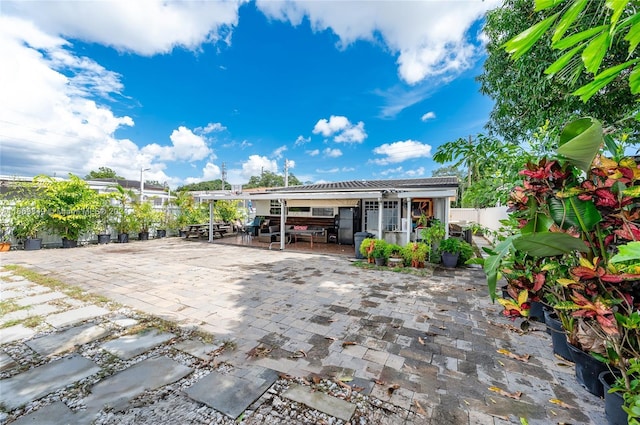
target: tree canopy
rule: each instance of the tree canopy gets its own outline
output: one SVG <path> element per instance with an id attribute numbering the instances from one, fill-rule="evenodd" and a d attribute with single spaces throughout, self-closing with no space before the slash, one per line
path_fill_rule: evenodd
<path id="1" fill-rule="evenodd" d="M 578 87 L 589 83 L 592 79 L 588 73 L 580 72 L 575 68 L 569 68 L 563 72 L 557 72 L 553 79 L 544 72 L 564 54 L 552 47 L 553 33 L 539 33 L 540 38 L 528 47 L 528 53 L 515 61 L 505 49 L 505 43 L 542 21 L 555 15 L 549 9 L 535 13 L 533 1 L 527 0 L 505 0 L 503 6 L 488 12 L 484 29 L 488 39 L 487 48 L 488 56 L 485 62 L 483 74 L 478 77 L 481 87 L 481 92 L 493 98 L 495 102 L 487 127 L 489 131 L 511 142 L 519 142 L 525 140 L 538 128 L 549 122 L 552 128 L 560 128 L 569 121 L 580 116 L 597 116 L 607 126 L 621 127 L 627 124 L 634 133 L 640 129 L 639 123 L 632 121 L 620 123 L 620 118 L 637 110 L 637 97 L 632 94 L 627 80 L 621 77 L 612 80 L 606 90 L 597 91 L 586 104 L 578 97 L 571 94 Z M 586 30 L 598 22 L 594 19 L 601 14 L 602 4 L 597 1 L 586 2 L 577 0 L 585 4 L 583 14 L 573 23 L 574 31 Z M 602 61 L 603 67 L 610 67 L 626 61 L 629 54 L 627 42 L 614 42 Z"/>
<path id="2" fill-rule="evenodd" d="M 222 185 L 222 179 L 217 179 L 215 180 L 188 184 L 177 188 L 178 191 L 202 191 L 223 190 Z M 232 185 L 225 181 L 224 186 L 224 190 L 230 190 Z"/>
<path id="3" fill-rule="evenodd" d="M 247 189 L 251 188 L 268 187 L 284 187 L 284 176 L 268 171 L 264 171 L 261 176 L 252 176 L 247 184 L 243 185 L 243 188 Z M 288 182 L 290 186 L 299 185 L 303 184 L 293 174 L 289 174 Z"/>
<path id="4" fill-rule="evenodd" d="M 113 178 L 114 179 L 124 179 L 124 177 L 120 176 L 112 169 L 108 167 L 99 167 L 98 171 L 93 170 L 87 175 L 85 177 L 86 180 L 95 179 Z"/>

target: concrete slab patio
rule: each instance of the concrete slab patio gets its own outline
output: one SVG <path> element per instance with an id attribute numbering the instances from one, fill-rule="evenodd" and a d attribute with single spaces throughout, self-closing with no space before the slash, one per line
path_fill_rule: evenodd
<path id="1" fill-rule="evenodd" d="M 220 356 L 235 367 L 233 383 L 252 371 L 269 369 L 292 376 L 330 377 L 340 382 L 374 382 L 370 395 L 408 412 L 389 423 L 474 424 L 518 424 L 525 417 L 529 424 L 567 423 L 604 424 L 603 401 L 587 393 L 574 381 L 572 368 L 552 356 L 549 337 L 542 329 L 521 336 L 512 331 L 512 323 L 500 315 L 500 308 L 489 301 L 481 269 L 437 270 L 429 277 L 354 268 L 347 257 L 285 251 L 281 252 L 171 238 L 144 242 L 37 251 L 14 251 L 1 254 L 1 263 L 21 265 L 150 314 L 197 327 L 214 335 L 217 340 L 232 340 L 237 348 Z M 526 363 L 496 353 L 503 348 L 518 354 L 532 355 Z M 33 336 L 25 331 L 4 334 L 4 342 Z M 517 400 L 490 390 L 494 386 L 509 394 L 523 393 Z M 99 310 L 86 309 L 90 319 Z M 550 402 L 559 398 L 566 407 Z"/>

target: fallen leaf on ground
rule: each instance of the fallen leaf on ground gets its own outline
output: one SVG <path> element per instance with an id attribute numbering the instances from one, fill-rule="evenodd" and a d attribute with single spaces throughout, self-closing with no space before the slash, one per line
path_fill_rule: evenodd
<path id="1" fill-rule="evenodd" d="M 313 383 L 317 384 L 321 382 L 322 378 L 319 376 L 315 374 L 313 374 L 312 373 L 311 378 L 313 382 Z"/>
<path id="2" fill-rule="evenodd" d="M 305 352 L 302 350 L 297 350 L 297 351 L 293 353 L 290 357 L 291 358 L 300 358 L 305 357 L 307 356 Z"/>
<path id="3" fill-rule="evenodd" d="M 349 376 L 342 376 L 337 379 L 342 382 L 349 382 L 353 381 L 353 377 Z"/>
<path id="4" fill-rule="evenodd" d="M 265 346 L 261 344 L 256 347 L 252 348 L 247 354 L 247 357 L 266 357 L 272 350 L 272 348 Z"/>
<path id="5" fill-rule="evenodd" d="M 290 380 L 294 378 L 293 376 L 285 373 L 279 373 L 279 378 L 284 379 Z"/>
<path id="6" fill-rule="evenodd" d="M 427 416 L 427 415 L 426 411 L 425 411 L 417 400 L 414 400 L 415 406 L 416 404 L 416 409 L 417 413 L 423 415 L 423 416 Z"/>
<path id="7" fill-rule="evenodd" d="M 564 402 L 558 399 L 550 399 L 549 402 L 550 402 L 564 408 L 569 409 L 573 407 Z"/>
<path id="8" fill-rule="evenodd" d="M 385 385 L 385 382 L 380 380 L 374 380 L 374 383 L 377 385 Z"/>
<path id="9" fill-rule="evenodd" d="M 357 343 L 352 341 L 346 341 L 342 343 L 342 347 L 344 348 L 344 347 L 357 345 Z"/>
<path id="10" fill-rule="evenodd" d="M 444 326 L 439 326 L 438 328 L 442 330 L 446 330 L 447 328 Z"/>
<path id="11" fill-rule="evenodd" d="M 354 386 L 352 386 L 353 391 L 360 392 L 364 390 L 364 387 Z"/>
<path id="12" fill-rule="evenodd" d="M 337 339 L 333 337 L 326 337 L 324 338 L 331 341 L 335 341 Z"/>
<path id="13" fill-rule="evenodd" d="M 523 392 L 517 391 L 513 393 L 510 393 L 498 387 L 493 386 L 488 388 L 490 391 L 495 392 L 503 396 L 517 400 L 521 399 L 522 393 Z"/>
<path id="14" fill-rule="evenodd" d="M 391 396 L 394 392 L 396 390 L 400 388 L 400 385 L 396 384 L 392 384 L 394 385 L 389 386 L 387 390 L 388 395 Z"/>
<path id="15" fill-rule="evenodd" d="M 424 340 L 420 337 L 418 337 L 418 341 L 421 345 L 425 345 L 425 344 Z"/>
<path id="16" fill-rule="evenodd" d="M 430 320 L 430 317 L 429 316 L 425 314 L 426 315 L 422 315 L 421 317 L 426 320 Z"/>
<path id="17" fill-rule="evenodd" d="M 509 351 L 505 349 L 498 349 L 497 352 L 506 356 L 523 362 L 528 363 L 530 356 L 529 354 L 522 355 L 518 355 Z"/>
<path id="18" fill-rule="evenodd" d="M 327 322 L 331 323 L 337 321 L 337 319 L 328 319 Z"/>

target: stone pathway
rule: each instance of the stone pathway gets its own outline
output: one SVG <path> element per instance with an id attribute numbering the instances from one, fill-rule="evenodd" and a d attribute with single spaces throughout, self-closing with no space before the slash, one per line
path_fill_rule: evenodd
<path id="1" fill-rule="evenodd" d="M 0 315 L 0 401 L 6 414 L 0 413 L 0 423 L 124 423 L 135 416 L 139 423 L 229 423 L 315 423 L 518 424 L 523 417 L 531 424 L 566 423 L 603 424 L 603 403 L 576 385 L 571 365 L 552 357 L 549 337 L 542 329 L 520 336 L 487 297 L 483 274 L 479 269 L 437 270 L 429 277 L 354 268 L 346 258 L 186 242 L 176 238 L 123 245 L 94 246 L 69 250 L 17 251 L 3 254 L 1 263 L 22 265 L 117 302 L 75 300 L 60 289 L 51 290 L 7 271 L 0 272 L 3 309 L 13 310 Z M 532 356 L 527 363 L 497 354 L 497 348 Z M 523 393 L 517 400 L 491 390 L 493 386 L 508 394 Z M 175 321 L 180 326 L 174 327 L 153 317 Z M 557 397 L 567 408 L 549 402 Z"/>

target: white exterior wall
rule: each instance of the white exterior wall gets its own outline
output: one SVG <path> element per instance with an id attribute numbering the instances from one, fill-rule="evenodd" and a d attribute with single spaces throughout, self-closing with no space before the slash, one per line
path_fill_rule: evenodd
<path id="1" fill-rule="evenodd" d="M 449 218 L 451 222 L 472 222 L 477 223 L 486 228 L 496 231 L 501 227 L 500 220 L 508 219 L 507 206 L 502 206 L 500 207 L 495 207 L 482 209 L 466 208 L 451 208 Z"/>

